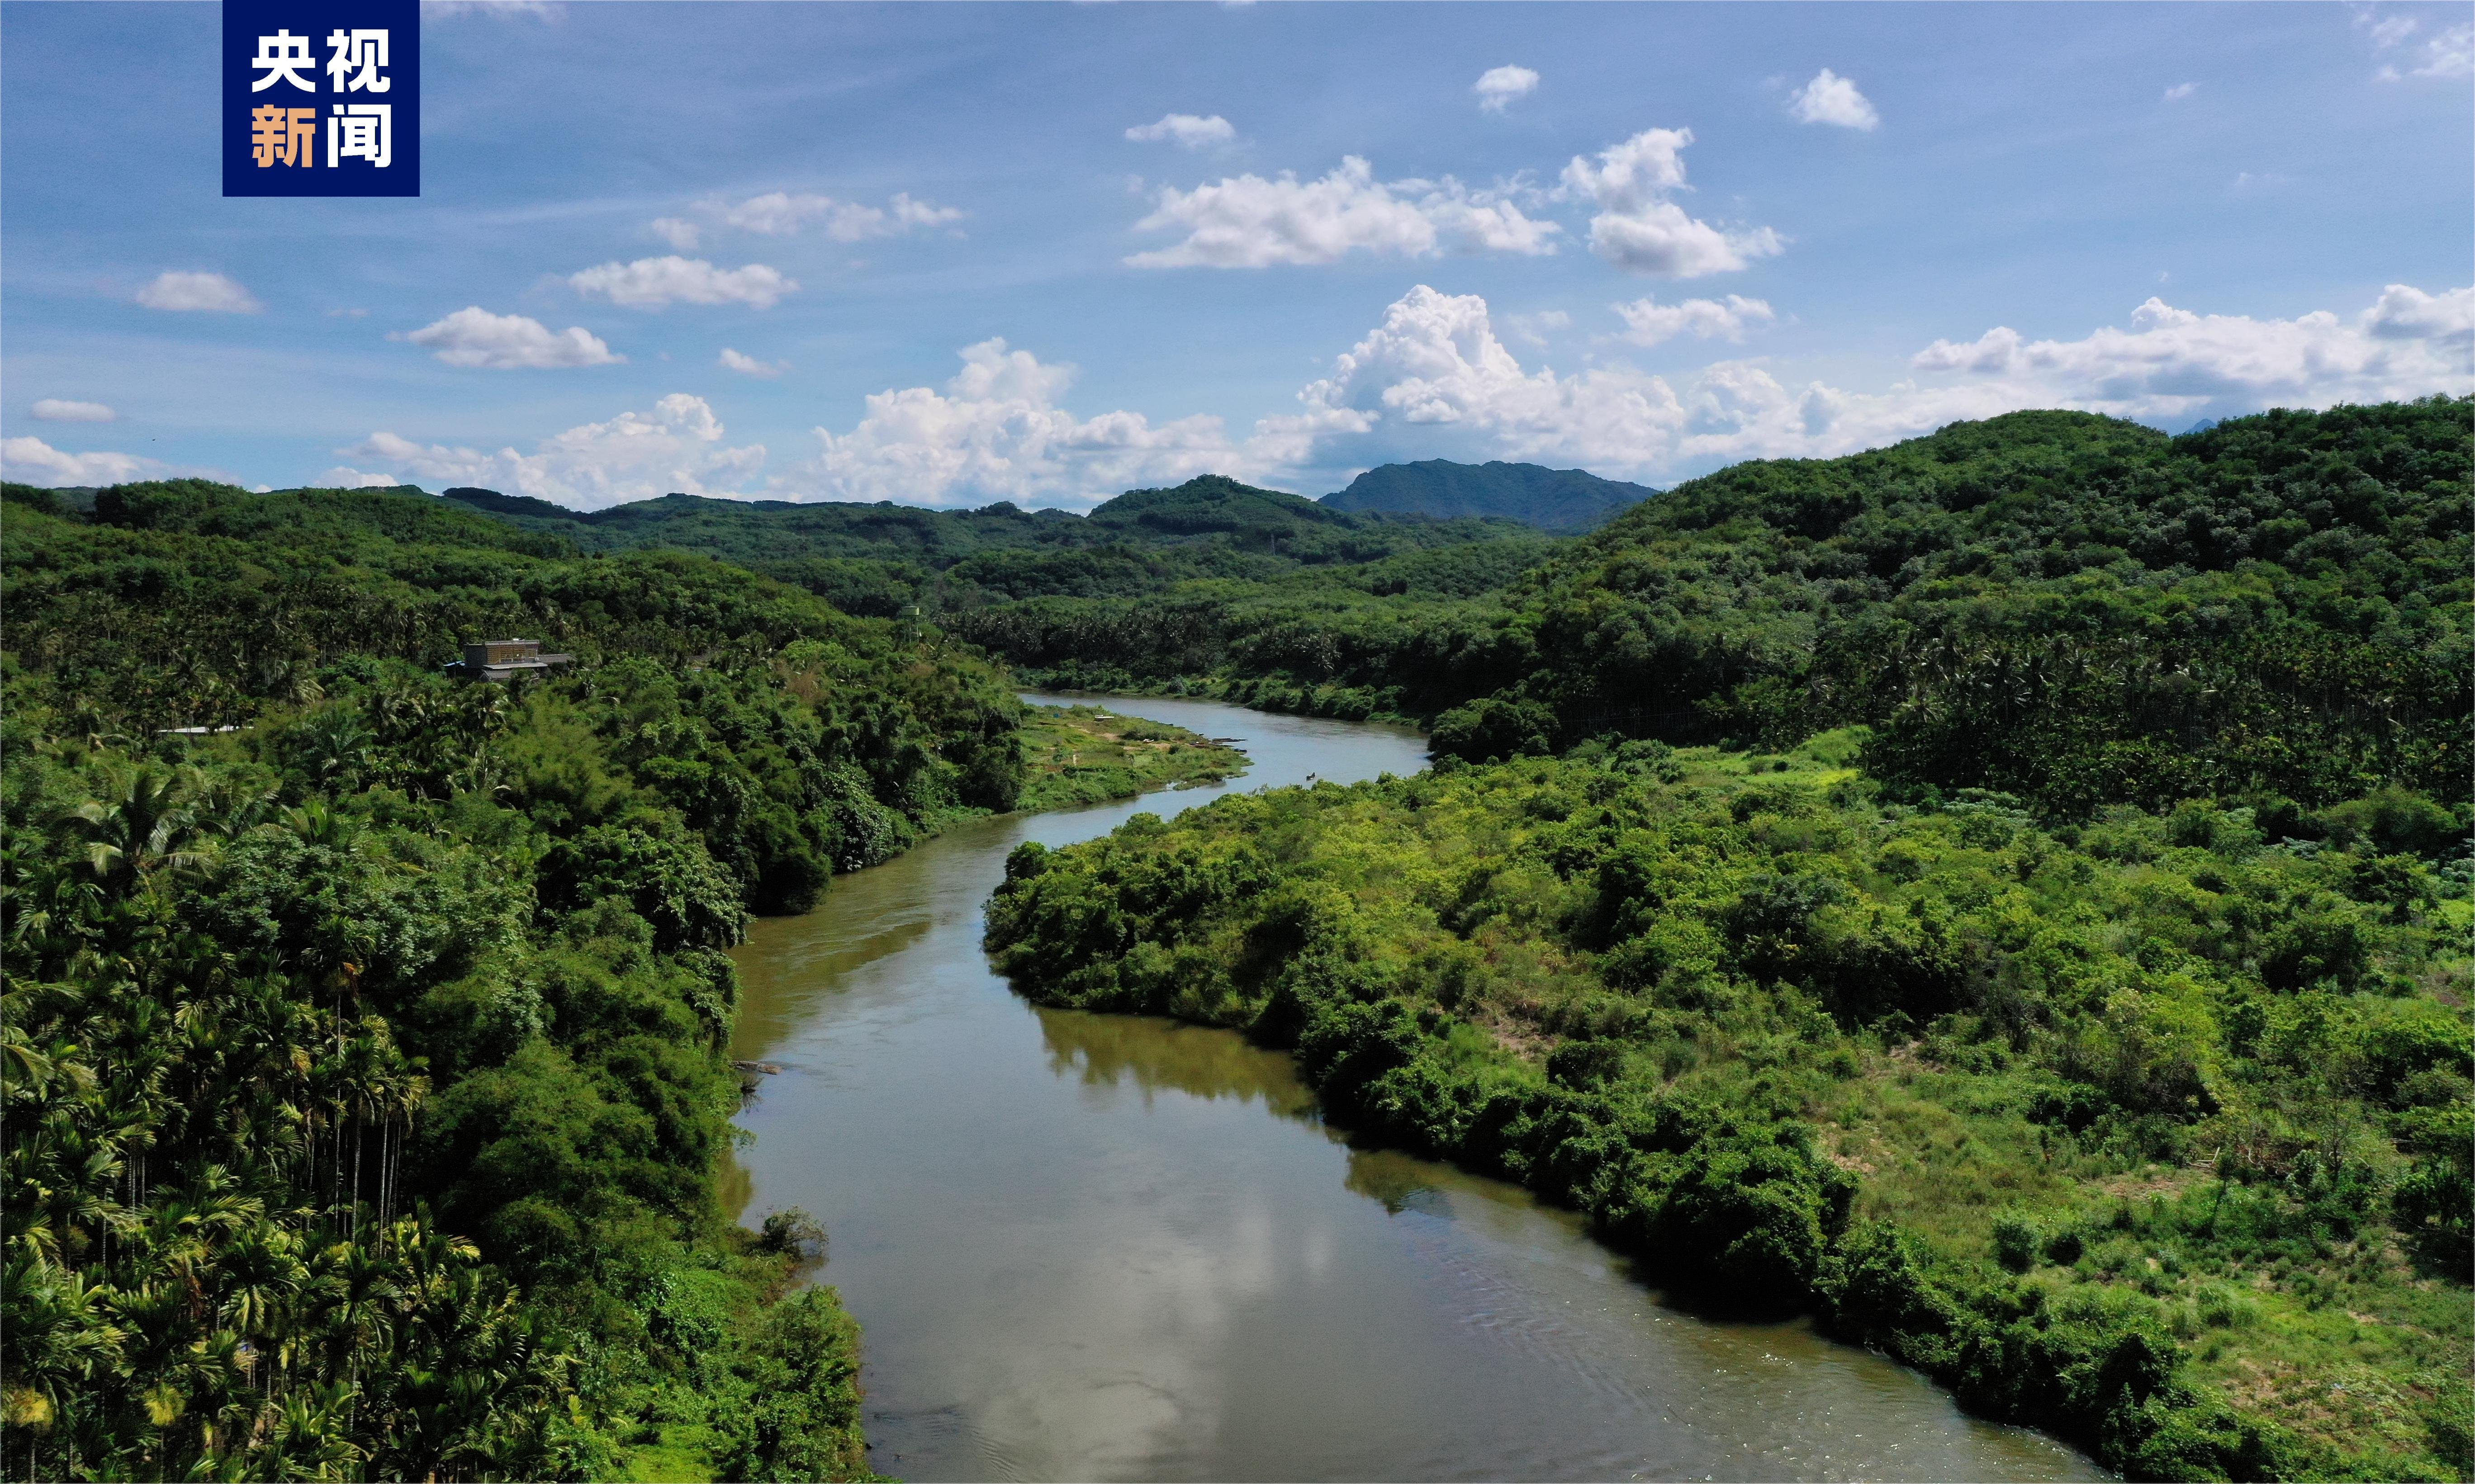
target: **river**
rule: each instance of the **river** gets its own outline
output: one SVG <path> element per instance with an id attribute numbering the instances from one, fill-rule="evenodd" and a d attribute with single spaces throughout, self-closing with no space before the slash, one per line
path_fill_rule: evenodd
<path id="1" fill-rule="evenodd" d="M 1109 697 L 1111 708 L 1239 741 L 1253 767 L 1228 784 L 1078 810 L 979 820 L 883 865 L 839 879 L 818 912 L 759 922 L 737 957 L 747 990 L 732 1056 L 780 1064 L 744 1111 L 735 1195 L 750 1224 L 768 1208 L 802 1205 L 831 1233 L 824 1272 L 865 1329 L 865 1418 L 874 1469 L 909 1479 L 1874 1478 L 2022 1480 L 2102 1477 L 2086 1458 L 2039 1434 L 1972 1420 L 1933 1385 L 1879 1357 L 1820 1339 L 1804 1325 L 1713 1324 L 1666 1307 L 1571 1216 L 1516 1187 L 1390 1152 L 1356 1150 L 1321 1119 L 1287 1058 L 1221 1030 L 1033 1008 L 991 971 L 980 945 L 983 908 L 1017 842 L 1068 843 L 1101 835 L 1139 811 L 1171 814 L 1233 790 L 1413 772 L 1424 766 L 1424 742 L 1404 729 L 1266 715 L 1213 703 Z"/>

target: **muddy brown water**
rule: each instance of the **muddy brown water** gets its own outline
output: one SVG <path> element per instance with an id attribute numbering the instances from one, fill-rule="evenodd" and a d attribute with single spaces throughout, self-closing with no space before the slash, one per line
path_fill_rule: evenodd
<path id="1" fill-rule="evenodd" d="M 754 1142 L 738 1153 L 733 1194 L 749 1225 L 776 1206 L 804 1206 L 831 1234 L 823 1272 L 865 1328 L 865 1417 L 874 1469 L 909 1479 L 2052 1479 L 2103 1477 L 2087 1458 L 2039 1434 L 1973 1420 L 1924 1379 L 1877 1356 L 1821 1339 L 1804 1325 L 1717 1325 L 1667 1307 L 1569 1213 L 1543 1206 L 1520 1188 L 1391 1152 L 1355 1149 L 1321 1118 L 1287 1058 L 1221 1030 L 1033 1008 L 992 972 L 980 945 L 983 906 L 1017 842 L 1090 839 L 1141 811 L 1171 814 L 1233 790 L 1411 773 L 1424 766 L 1424 742 L 1404 729 L 1265 715 L 1213 703 L 1110 697 L 1110 707 L 1240 742 L 1253 767 L 1232 783 L 1103 806 L 974 822 L 879 867 L 839 879 L 818 912 L 761 922 L 737 955 L 747 992 L 732 1056 L 778 1064 L 739 1120 Z"/>

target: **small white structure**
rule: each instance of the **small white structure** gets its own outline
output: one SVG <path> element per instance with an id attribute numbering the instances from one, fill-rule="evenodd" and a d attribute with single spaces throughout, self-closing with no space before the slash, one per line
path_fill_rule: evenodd
<path id="1" fill-rule="evenodd" d="M 542 674 L 574 662 L 574 656 L 562 653 L 543 653 L 538 640 L 507 639 L 466 644 L 461 663 L 449 668 L 458 669 L 466 678 L 502 683 L 518 674 Z"/>

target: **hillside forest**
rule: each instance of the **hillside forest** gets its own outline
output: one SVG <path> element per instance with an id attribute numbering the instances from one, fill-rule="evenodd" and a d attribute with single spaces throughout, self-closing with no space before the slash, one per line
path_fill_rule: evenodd
<path id="1" fill-rule="evenodd" d="M 813 1275 L 824 1235 L 797 1211 L 733 1225 L 713 1193 L 742 1079 L 723 1058 L 747 914 L 812 908 L 832 881 L 967 817 L 1225 774 L 1238 764 L 1204 742 L 1095 712 L 1024 713 L 1014 685 L 1186 695 L 1429 728 L 1436 764 L 1418 777 L 1242 795 L 1063 850 L 1021 849 L 989 912 L 990 952 L 1034 1000 L 1225 1025 L 1292 1052 L 1331 1118 L 1358 1135 L 1455 1160 L 1576 1208 L 1677 1302 L 1717 1315 L 1799 1313 L 1934 1376 L 1980 1415 L 2048 1428 L 2134 1478 L 2475 1478 L 2475 1038 L 2470 1038 L 2475 400 L 2244 417 L 2178 436 L 2087 413 L 2019 412 L 1841 459 L 1743 463 L 1626 506 L 1579 536 L 1494 519 L 1341 508 L 1213 477 L 1120 496 L 1086 515 L 663 499 L 585 515 L 490 491 L 244 491 L 188 480 L 63 497 L 12 485 L 0 511 L 5 638 L 7 1415 L 0 1454 L 30 1475 L 623 1476 L 683 1436 L 713 1478 L 863 1476 L 853 1325 Z M 510 631 L 578 656 L 549 682 L 466 686 L 437 672 L 462 640 Z"/>
<path id="2" fill-rule="evenodd" d="M 1981 1415 L 2046 1427 L 2138 1478 L 2469 1478 L 2475 1061 L 2470 1061 L 2469 533 L 2470 403 L 2442 401 L 2243 419 L 2179 438 L 2079 414 L 2017 414 L 1839 461 L 1740 465 L 1661 495 L 1406 645 L 1326 635 L 1325 659 L 1211 681 L 1305 709 L 1398 709 L 1432 717 L 1437 766 L 1422 777 L 1236 798 L 1066 850 L 1020 849 L 990 915 L 989 945 L 1024 992 L 1047 1004 L 1188 1016 L 1291 1049 L 1333 1117 L 1361 1135 L 1456 1160 L 1577 1208 L 1679 1302 L 1720 1314 L 1814 1313 L 1828 1331 L 1918 1367 Z"/>
<path id="3" fill-rule="evenodd" d="M 48 492 L 11 486 L 0 518 L 9 621 L 0 775 L 5 1273 L 5 1472 L 17 1478 L 865 1477 L 854 1325 L 814 1273 L 824 1234 L 796 1209 L 726 1220 L 715 1181 L 747 1076 L 724 1059 L 738 986 L 727 956 L 751 914 L 813 908 L 833 880 L 978 814 L 1116 795 L 1243 766 L 1201 738 L 1090 712 L 1025 709 L 991 665 L 926 627 L 845 617 L 806 593 L 696 555 L 586 557 L 428 498 L 173 484 L 107 489 L 81 519 Z M 469 684 L 439 671 L 464 638 L 538 635 L 579 662 L 548 681 Z"/>

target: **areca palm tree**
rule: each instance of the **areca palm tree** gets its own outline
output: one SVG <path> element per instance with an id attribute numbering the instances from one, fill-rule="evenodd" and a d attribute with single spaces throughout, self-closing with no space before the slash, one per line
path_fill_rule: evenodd
<path id="1" fill-rule="evenodd" d="M 110 800 L 88 800 L 71 813 L 84 829 L 86 865 L 96 880 L 110 889 L 126 890 L 147 882 L 160 869 L 192 867 L 208 858 L 195 814 L 182 803 L 180 782 L 171 772 L 149 766 L 131 770 L 123 787 Z"/>
<path id="2" fill-rule="evenodd" d="M 319 711 L 304 721 L 296 736 L 302 766 L 312 778 L 340 790 L 357 789 L 377 764 L 379 738 L 355 707 L 337 705 Z"/>

